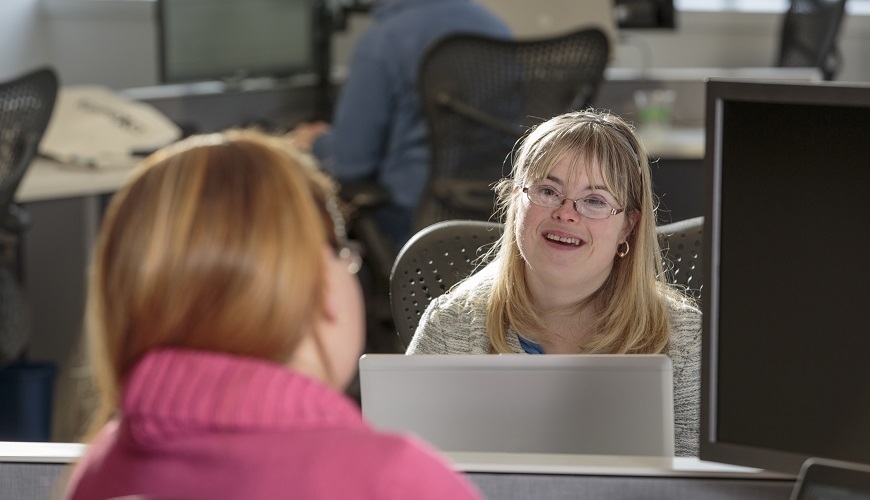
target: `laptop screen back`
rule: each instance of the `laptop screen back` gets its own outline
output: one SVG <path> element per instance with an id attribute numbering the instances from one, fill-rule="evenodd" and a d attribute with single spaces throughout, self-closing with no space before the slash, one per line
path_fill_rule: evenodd
<path id="1" fill-rule="evenodd" d="M 366 354 L 360 360 L 360 378 L 363 415 L 375 426 L 381 429 L 414 433 L 443 451 L 454 452 L 501 452 L 673 456 L 674 446 L 672 365 L 665 355 L 417 355 Z"/>

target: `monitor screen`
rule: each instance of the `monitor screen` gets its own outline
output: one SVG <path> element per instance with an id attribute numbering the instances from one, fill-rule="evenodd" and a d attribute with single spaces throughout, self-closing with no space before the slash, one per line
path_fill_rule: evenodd
<path id="1" fill-rule="evenodd" d="M 676 29 L 676 18 L 673 0 L 614 0 L 614 10 L 617 26 L 621 29 Z"/>
<path id="2" fill-rule="evenodd" d="M 708 207 L 705 223 L 705 251 L 704 348 L 700 458 L 797 474 L 803 461 L 812 456 L 870 464 L 870 321 L 870 260 L 867 249 L 867 198 L 870 172 L 870 86 L 709 81 L 706 92 L 706 159 Z"/>
<path id="3" fill-rule="evenodd" d="M 212 80 L 235 81 L 252 77 L 282 77 L 315 70 L 314 50 L 315 2 L 308 0 L 159 0 L 158 5 L 158 36 L 160 44 L 160 78 L 163 83 L 171 83 Z"/>

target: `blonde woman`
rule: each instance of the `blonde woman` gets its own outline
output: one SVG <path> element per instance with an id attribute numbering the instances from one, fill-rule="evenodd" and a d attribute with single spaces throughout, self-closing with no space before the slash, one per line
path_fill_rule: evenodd
<path id="1" fill-rule="evenodd" d="M 345 243 L 344 227 L 329 182 L 305 158 L 279 140 L 239 131 L 191 138 L 149 157 L 112 201 L 105 218 L 93 260 L 88 297 L 91 353 L 102 401 L 94 440 L 72 476 L 67 495 L 73 499 L 137 496 L 167 498 L 476 498 L 476 492 L 429 450 L 408 438 L 376 432 L 362 421 L 357 407 L 340 392 L 353 377 L 364 338 L 362 297 L 356 276 L 360 261 Z"/>
<path id="2" fill-rule="evenodd" d="M 506 223 L 492 262 L 448 293 L 434 299 L 422 317 L 407 354 L 558 353 L 665 353 L 672 359 L 674 372 L 675 454 L 695 457 L 698 452 L 701 325 L 701 312 L 683 294 L 667 285 L 663 278 L 661 253 L 655 231 L 655 209 L 646 152 L 629 125 L 616 116 L 590 110 L 565 114 L 540 124 L 524 138 L 518 149 L 512 178 L 504 180 L 496 187 Z"/>

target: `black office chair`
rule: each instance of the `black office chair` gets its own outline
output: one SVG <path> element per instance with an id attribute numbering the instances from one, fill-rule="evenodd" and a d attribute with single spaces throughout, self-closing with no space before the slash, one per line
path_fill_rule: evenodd
<path id="1" fill-rule="evenodd" d="M 588 28 L 552 38 L 531 40 L 507 40 L 468 34 L 451 35 L 436 42 L 424 55 L 419 74 L 420 100 L 428 126 L 431 155 L 429 181 L 418 211 L 416 227 L 421 228 L 442 220 L 455 219 L 489 220 L 492 215 L 494 198 L 491 185 L 509 173 L 511 152 L 515 143 L 529 127 L 561 113 L 587 107 L 596 93 L 608 61 L 609 45 L 606 35 L 599 28 Z"/>
<path id="2" fill-rule="evenodd" d="M 836 45 L 838 35 L 844 15 L 846 0 L 791 0 L 790 6 L 783 18 L 780 34 L 780 45 L 776 64 L 781 67 L 813 67 L 821 69 L 824 80 L 833 80 L 840 68 L 841 58 Z"/>
<path id="3" fill-rule="evenodd" d="M 37 151 L 38 145 L 47 126 L 53 110 L 58 88 L 58 80 L 54 70 L 43 68 L 0 84 L 0 364 L 16 359 L 23 349 L 27 332 L 26 319 L 19 288 L 24 279 L 24 267 L 21 252 L 22 236 L 29 226 L 29 218 L 24 210 L 14 203 L 14 195 L 26 171 Z"/>
<path id="4" fill-rule="evenodd" d="M 485 253 L 502 234 L 502 224 L 475 220 L 453 220 L 439 222 L 422 230 L 412 237 L 399 253 L 392 270 L 390 295 L 394 324 L 403 345 L 408 346 L 414 334 L 421 315 L 433 298 L 441 295 L 484 264 Z"/>
<path id="5" fill-rule="evenodd" d="M 704 217 L 697 217 L 675 222 L 657 227 L 657 233 L 661 246 L 664 251 L 665 269 L 667 281 L 684 289 L 687 294 L 700 302 L 703 290 L 703 239 Z"/>

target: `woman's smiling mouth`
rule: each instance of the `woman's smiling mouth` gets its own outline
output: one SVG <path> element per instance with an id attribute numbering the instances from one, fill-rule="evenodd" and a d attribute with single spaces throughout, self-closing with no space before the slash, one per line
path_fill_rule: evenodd
<path id="1" fill-rule="evenodd" d="M 557 235 L 553 233 L 545 233 L 545 238 L 549 240 L 569 245 L 575 246 L 579 246 L 583 243 L 580 239 L 571 237 L 564 237 Z"/>

